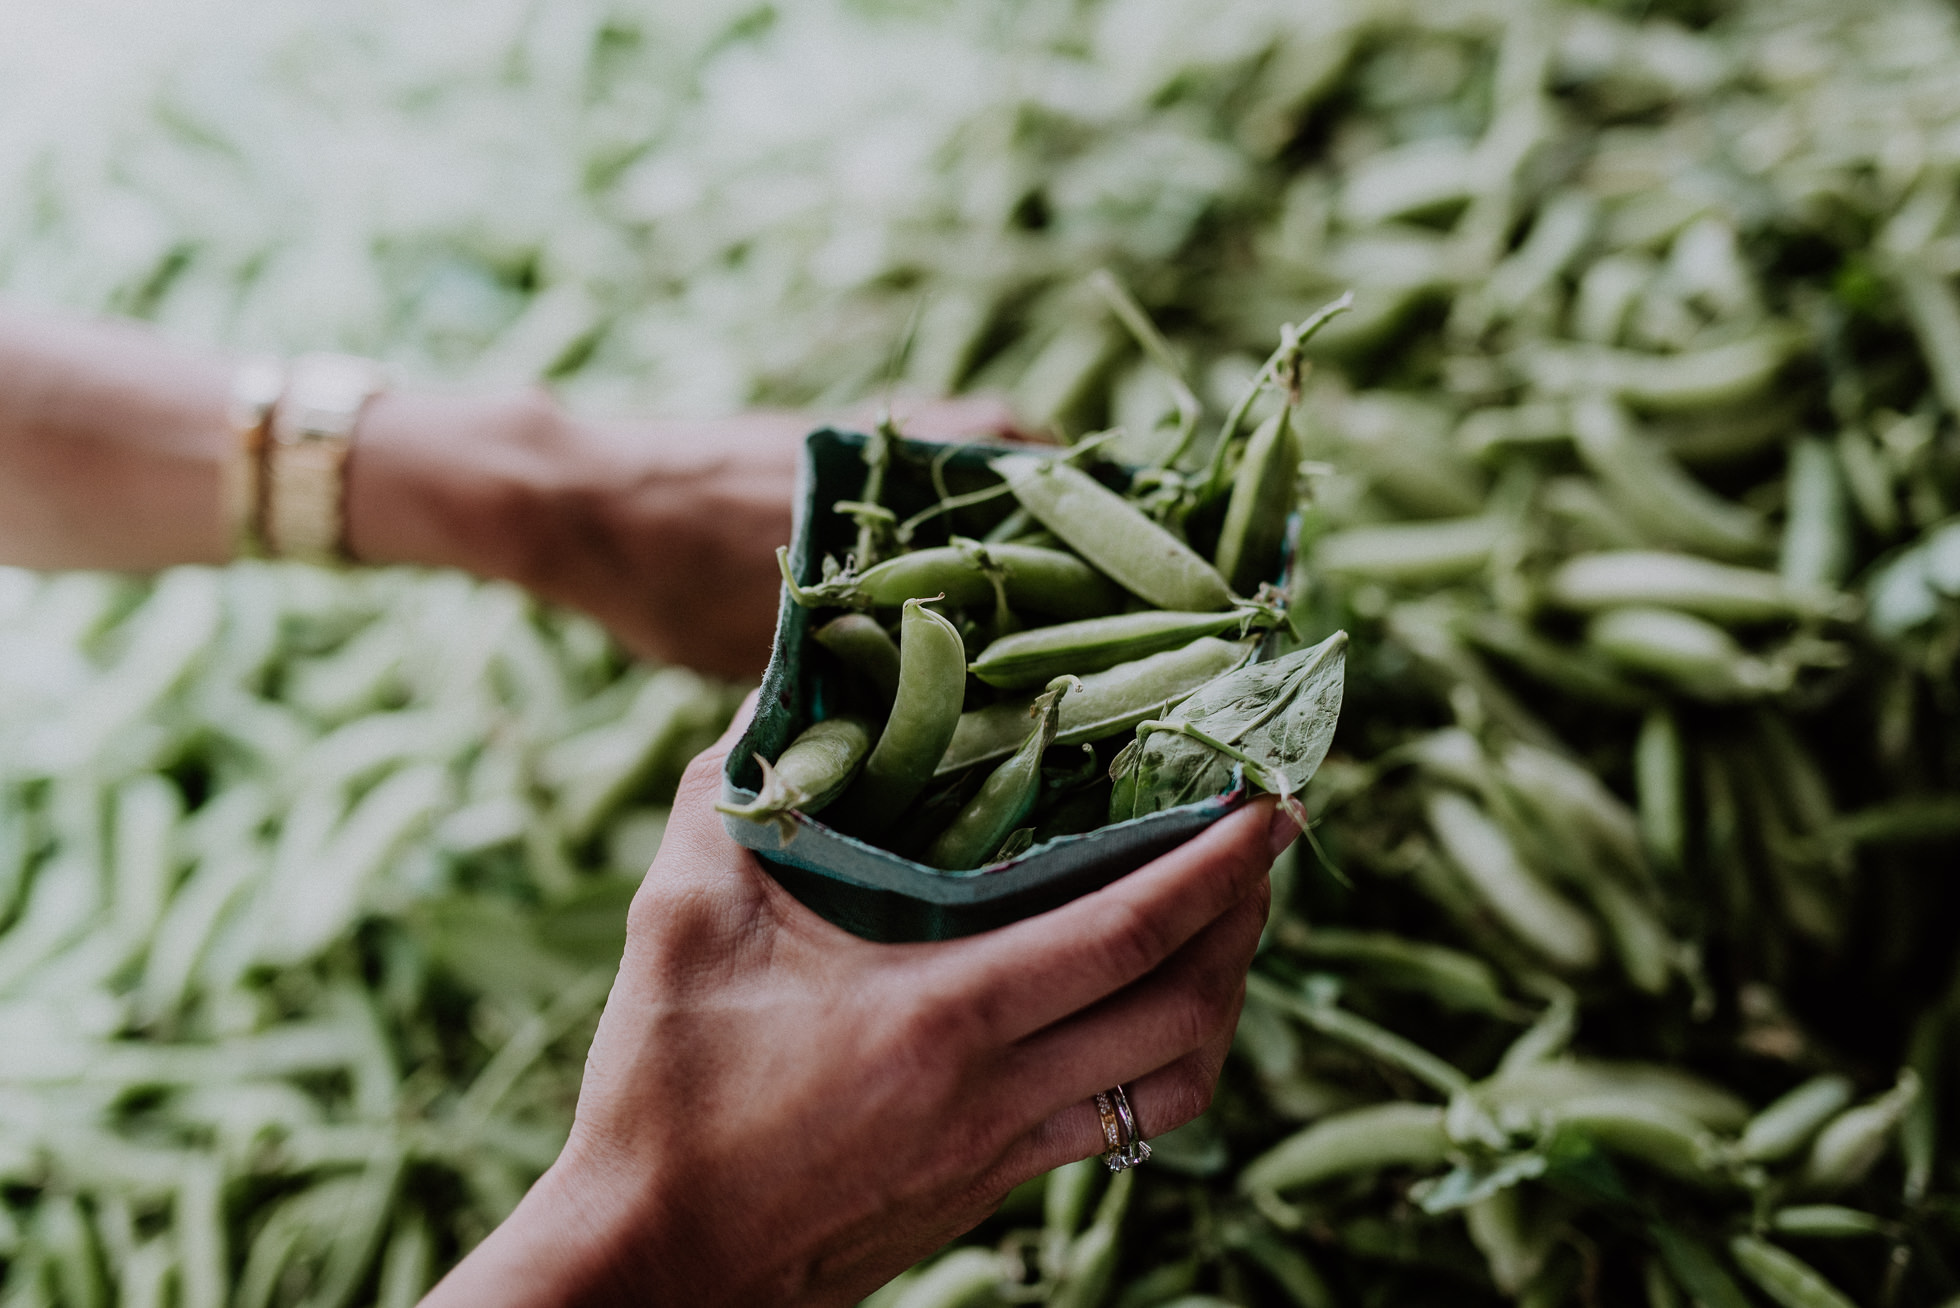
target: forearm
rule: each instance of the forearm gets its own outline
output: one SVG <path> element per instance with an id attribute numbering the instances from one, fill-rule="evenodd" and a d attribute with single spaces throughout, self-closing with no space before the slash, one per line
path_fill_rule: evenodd
<path id="1" fill-rule="evenodd" d="M 0 562 L 39 567 L 92 567 L 145 572 L 174 564 L 223 561 L 234 549 L 221 495 L 225 463 L 236 455 L 236 439 L 226 421 L 234 359 L 182 347 L 137 324 L 35 314 L 0 308 Z M 453 566 L 525 583 L 536 566 L 530 554 L 563 528 L 554 520 L 586 471 L 575 429 L 540 390 L 463 396 L 404 389 L 379 395 L 363 411 L 347 473 L 347 544 L 360 562 Z"/>
<path id="2" fill-rule="evenodd" d="M 221 473 L 229 442 L 224 420 L 230 370 L 221 358 L 182 349 L 135 325 L 35 315 L 0 308 L 0 562 L 42 567 L 92 567 L 145 570 L 174 563 L 219 561 L 230 552 L 220 508 Z"/>

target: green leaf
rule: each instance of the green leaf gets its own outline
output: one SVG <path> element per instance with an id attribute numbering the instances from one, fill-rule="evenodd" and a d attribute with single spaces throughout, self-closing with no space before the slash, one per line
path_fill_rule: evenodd
<path id="1" fill-rule="evenodd" d="M 1297 794 L 1317 769 L 1331 744 L 1342 702 L 1347 636 L 1339 631 L 1317 645 L 1271 662 L 1250 664 L 1204 685 L 1160 723 L 1139 727 L 1140 750 L 1135 757 L 1135 816 L 1139 816 L 1216 795 L 1229 787 L 1234 768 L 1242 766 L 1253 785 L 1288 797 Z"/>

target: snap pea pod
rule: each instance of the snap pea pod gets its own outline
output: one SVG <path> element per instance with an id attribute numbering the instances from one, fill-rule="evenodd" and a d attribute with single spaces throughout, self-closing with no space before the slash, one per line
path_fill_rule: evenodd
<path id="1" fill-rule="evenodd" d="M 1737 1151 L 1742 1158 L 1755 1162 L 1773 1162 L 1789 1156 L 1808 1143 L 1820 1128 L 1849 1104 L 1854 1091 L 1851 1082 L 1843 1076 L 1827 1073 L 1808 1080 L 1771 1103 L 1752 1118 L 1745 1127 Z"/>
<path id="2" fill-rule="evenodd" d="M 1360 970 L 1362 975 L 1385 986 L 1420 991 L 1448 1008 L 1510 1017 L 1517 1007 L 1505 998 L 1495 973 L 1482 959 L 1445 946 L 1410 940 L 1388 933 L 1317 927 L 1285 941 L 1309 959 L 1350 965 Z"/>
<path id="3" fill-rule="evenodd" d="M 1601 613 L 1587 628 L 1588 643 L 1626 668 L 1654 675 L 1699 698 L 1718 701 L 1744 699 L 1788 689 L 1791 679 L 1788 671 L 1747 653 L 1725 630 L 1701 618 L 1665 608 L 1628 607 Z"/>
<path id="4" fill-rule="evenodd" d="M 1432 1167 L 1442 1162 L 1450 1149 L 1443 1107 L 1399 1102 L 1373 1105 L 1329 1116 L 1285 1140 L 1247 1165 L 1238 1178 L 1241 1192 L 1301 1189 L 1343 1175 L 1395 1166 Z"/>
<path id="5" fill-rule="evenodd" d="M 1792 588 L 1806 589 L 1836 587 L 1846 578 L 1853 554 L 1848 499 L 1835 453 L 1827 442 L 1807 437 L 1791 444 L 1786 494 L 1787 510 L 1779 558 L 1779 573 Z"/>
<path id="6" fill-rule="evenodd" d="M 981 865 L 1024 820 L 1040 793 L 1042 753 L 1053 743 L 1059 719 L 1059 703 L 1077 682 L 1071 677 L 1059 677 L 1038 697 L 1030 714 L 1035 723 L 1021 747 L 993 771 L 973 798 L 933 843 L 924 861 L 931 866 L 947 870 L 963 870 Z"/>
<path id="7" fill-rule="evenodd" d="M 901 623 L 901 673 L 892 712 L 858 778 L 835 804 L 832 824 L 865 838 L 877 835 L 893 821 L 925 788 L 957 725 L 965 687 L 965 650 L 958 631 L 951 622 L 916 598 L 905 601 Z"/>
<path id="8" fill-rule="evenodd" d="M 1783 1308 L 1856 1308 L 1855 1304 L 1806 1263 L 1780 1248 L 1754 1236 L 1740 1235 L 1731 1238 L 1730 1253 L 1749 1280 Z"/>
<path id="9" fill-rule="evenodd" d="M 757 755 L 764 776 L 755 800 L 743 805 L 716 804 L 719 812 L 752 822 L 774 822 L 786 842 L 794 831 L 793 810 L 811 814 L 822 811 L 854 780 L 870 746 L 870 727 L 861 717 L 841 716 L 816 722 L 797 737 L 773 763 Z"/>
<path id="10" fill-rule="evenodd" d="M 1664 1064 L 1558 1056 L 1516 1065 L 1508 1065 L 1476 1088 L 1479 1096 L 1495 1109 L 1508 1112 L 1555 1113 L 1562 1104 L 1618 1094 L 1630 1096 L 1694 1122 L 1709 1132 L 1732 1132 L 1748 1118 L 1748 1106 L 1734 1094 L 1694 1074 Z"/>
<path id="11" fill-rule="evenodd" d="M 1666 551 L 1624 550 L 1583 555 L 1567 561 L 1548 579 L 1547 594 L 1554 603 L 1583 612 L 1625 606 L 1652 606 L 1689 612 L 1718 621 L 1757 622 L 1803 617 L 1854 620 L 1862 609 L 1856 598 L 1827 588 L 1793 586 L 1776 572 L 1721 563 L 1694 556 Z"/>
<path id="12" fill-rule="evenodd" d="M 1495 518 L 1481 516 L 1440 521 L 1351 527 L 1322 536 L 1312 550 L 1315 569 L 1359 580 L 1405 585 L 1437 584 L 1471 575 L 1487 566 L 1503 532 L 1503 524 Z"/>
<path id="13" fill-rule="evenodd" d="M 1062 701 L 1056 744 L 1078 744 L 1118 734 L 1173 707 L 1204 684 L 1241 664 L 1251 654 L 1251 644 L 1204 637 L 1181 647 L 1080 677 L 1081 687 Z M 1031 699 L 1021 699 L 964 713 L 936 772 L 942 775 L 1010 754 L 1024 737 Z"/>
<path id="14" fill-rule="evenodd" d="M 1526 868 L 1504 831 L 1468 798 L 1449 790 L 1432 793 L 1426 807 L 1430 827 L 1452 862 L 1498 919 L 1523 941 L 1555 965 L 1569 971 L 1588 970 L 1598 963 L 1600 952 L 1599 932 L 1587 915 Z"/>
<path id="15" fill-rule="evenodd" d="M 1287 521 L 1293 507 L 1300 452 L 1291 424 L 1290 407 L 1283 407 L 1258 427 L 1248 442 L 1234 479 L 1215 555 L 1216 569 L 1233 589 L 1248 595 L 1277 576 L 1285 541 Z"/>
<path id="16" fill-rule="evenodd" d="M 1144 611 L 1063 623 L 1005 636 L 990 643 L 969 669 L 980 681 L 1009 690 L 1042 684 L 1057 676 L 1089 674 L 1168 650 L 1182 648 L 1198 638 L 1219 635 L 1247 621 L 1241 613 Z"/>
<path id="17" fill-rule="evenodd" d="M 881 696 L 881 708 L 888 709 L 896 695 L 900 671 L 899 648 L 881 624 L 869 615 L 854 613 L 842 615 L 812 630 L 812 638 L 835 654 L 847 666 L 863 676 Z"/>
<path id="18" fill-rule="evenodd" d="M 998 576 L 1010 605 L 1050 615 L 1077 616 L 1114 612 L 1123 605 L 1123 591 L 1083 559 L 1066 551 L 1021 544 L 985 544 L 970 542 L 923 549 L 892 557 L 861 573 L 849 573 L 808 587 L 791 584 L 791 595 L 807 607 L 838 605 L 887 608 L 901 605 L 908 599 L 942 597 L 953 606 L 971 608 L 991 603 L 995 597 L 994 577 Z"/>
<path id="19" fill-rule="evenodd" d="M 1611 1093 L 1573 1099 L 1560 1104 L 1549 1116 L 1548 1127 L 1554 1135 L 1574 1132 L 1604 1150 L 1665 1172 L 1679 1179 L 1705 1185 L 1720 1185 L 1728 1183 L 1717 1138 L 1692 1118 L 1632 1093 Z"/>
<path id="20" fill-rule="evenodd" d="M 993 460 L 990 467 L 1006 481 L 1017 499 L 1045 526 L 1089 562 L 1126 589 L 1160 609 L 1188 612 L 1222 610 L 1232 605 L 1232 590 L 1213 566 L 1175 536 L 1085 472 L 1058 460 L 1016 453 Z"/>
<path id="21" fill-rule="evenodd" d="M 887 1308 L 976 1308 L 996 1301 L 1003 1274 L 1002 1260 L 998 1251 L 988 1248 L 965 1247 L 950 1251 L 915 1276 L 889 1304 Z"/>
<path id="22" fill-rule="evenodd" d="M 1612 501 L 1648 536 L 1725 558 L 1754 560 L 1768 553 L 1768 542 L 1759 514 L 1714 494 L 1682 468 L 1666 450 L 1635 430 L 1625 412 L 1609 400 L 1593 396 L 1574 405 L 1574 430 L 1580 454 L 1610 494 Z"/>
<path id="23" fill-rule="evenodd" d="M 1684 857 L 1686 834 L 1684 758 L 1680 739 L 1673 715 L 1659 708 L 1647 714 L 1636 743 L 1634 758 L 1638 819 L 1643 846 L 1655 865 L 1667 871 L 1679 871 Z"/>
<path id="24" fill-rule="evenodd" d="M 1884 1221 L 1871 1213 L 1831 1204 L 1812 1204 L 1782 1208 L 1772 1215 L 1769 1221 L 1770 1229 L 1785 1234 L 1816 1238 L 1843 1238 L 1885 1234 L 1889 1228 Z"/>
<path id="25" fill-rule="evenodd" d="M 1873 1100 L 1843 1112 L 1822 1129 L 1814 1141 L 1803 1172 L 1804 1185 L 1814 1190 L 1825 1191 L 1847 1187 L 1862 1179 L 1880 1159 L 1920 1090 L 1918 1075 L 1909 1069 L 1901 1073 L 1894 1087 Z"/>

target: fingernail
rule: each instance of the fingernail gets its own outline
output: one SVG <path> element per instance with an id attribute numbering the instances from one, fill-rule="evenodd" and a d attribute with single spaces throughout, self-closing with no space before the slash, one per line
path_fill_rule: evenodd
<path id="1" fill-rule="evenodd" d="M 1300 833 L 1300 827 L 1284 807 L 1274 805 L 1268 832 L 1268 839 L 1271 856 L 1276 859 L 1289 848 Z"/>

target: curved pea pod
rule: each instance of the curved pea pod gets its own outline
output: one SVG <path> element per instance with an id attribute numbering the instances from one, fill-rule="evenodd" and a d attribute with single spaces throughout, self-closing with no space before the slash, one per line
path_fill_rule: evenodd
<path id="1" fill-rule="evenodd" d="M 904 603 L 901 627 L 901 673 L 892 711 L 859 776 L 835 805 L 831 824 L 868 838 L 877 835 L 908 807 L 930 781 L 958 723 L 965 685 L 965 651 L 958 631 L 950 621 L 915 598 Z"/>
<path id="2" fill-rule="evenodd" d="M 1030 454 L 1012 454 L 993 460 L 989 466 L 1006 481 L 1015 497 L 1035 518 L 1089 562 L 1126 589 L 1160 609 L 1179 611 L 1213 611 L 1231 606 L 1232 590 L 1216 569 L 1182 541 L 1085 472 L 1059 460 Z"/>
<path id="3" fill-rule="evenodd" d="M 1783 1308 L 1856 1308 L 1854 1301 L 1840 1292 L 1809 1265 L 1786 1251 L 1754 1236 L 1739 1235 L 1730 1239 L 1729 1250 L 1737 1265 L 1751 1282 Z"/>
<path id="4" fill-rule="evenodd" d="M 1693 477 L 1663 447 L 1635 429 L 1625 411 L 1611 401 L 1596 396 L 1578 401 L 1573 408 L 1573 429 L 1580 454 L 1620 508 L 1646 536 L 1725 558 L 1756 559 L 1767 554 L 1769 543 L 1759 514 L 1714 493 Z"/>
<path id="5" fill-rule="evenodd" d="M 1742 1125 L 1749 1113 L 1745 1102 L 1721 1087 L 1673 1066 L 1632 1061 L 1556 1057 L 1506 1068 L 1477 1087 L 1480 1098 L 1502 1114 L 1556 1112 L 1561 1105 L 1609 1095 L 1630 1096 L 1692 1122 L 1711 1132 L 1729 1132 Z"/>
<path id="6" fill-rule="evenodd" d="M 763 778 L 756 799 L 745 805 L 716 804 L 718 812 L 756 822 L 774 821 L 785 842 L 793 832 L 792 811 L 814 814 L 823 810 L 854 780 L 870 747 L 870 728 L 862 718 L 842 716 L 815 723 L 798 736 L 773 764 L 757 755 Z"/>
<path id="7" fill-rule="evenodd" d="M 1815 1077 L 1781 1096 L 1748 1121 L 1738 1145 L 1739 1157 L 1752 1162 L 1775 1162 L 1789 1156 L 1808 1143 L 1823 1126 L 1849 1104 L 1853 1096 L 1853 1084 L 1843 1076 L 1828 1074 Z"/>
<path id="8" fill-rule="evenodd" d="M 1279 1191 L 1306 1187 L 1339 1176 L 1393 1166 L 1434 1167 L 1445 1161 L 1451 1145 L 1444 1124 L 1445 1110 L 1439 1106 L 1396 1102 L 1369 1106 L 1329 1116 L 1285 1140 L 1247 1165 L 1238 1181 L 1241 1192 Z"/>
<path id="9" fill-rule="evenodd" d="M 1829 588 L 1793 586 L 1776 572 L 1727 564 L 1677 552 L 1623 549 L 1578 556 L 1558 567 L 1547 581 L 1547 597 L 1562 607 L 1583 611 L 1630 606 L 1650 606 L 1690 612 L 1716 621 L 1758 622 L 1810 617 L 1852 622 L 1863 610 L 1857 598 Z"/>
<path id="10" fill-rule="evenodd" d="M 1010 605 L 1043 613 L 1069 616 L 1116 611 L 1123 603 L 1123 591 L 1083 560 L 1065 551 L 1018 544 L 955 545 L 922 549 L 886 560 L 856 577 L 853 587 L 858 601 L 878 607 L 895 607 L 912 598 L 928 599 L 943 592 L 948 602 L 964 608 L 990 604 L 995 596 L 989 570 L 999 573 Z"/>
<path id="11" fill-rule="evenodd" d="M 1837 457 L 1828 442 L 1810 437 L 1791 443 L 1786 488 L 1787 511 L 1780 551 L 1779 572 L 1791 587 L 1822 588 L 1841 584 L 1852 561 L 1850 507 Z"/>
<path id="12" fill-rule="evenodd" d="M 998 1302 L 997 1292 L 1004 1281 L 1001 1253 L 991 1248 L 963 1247 L 949 1252 L 918 1273 L 889 1304 L 887 1308 L 976 1308 Z"/>
<path id="13" fill-rule="evenodd" d="M 1585 913 L 1527 869 L 1504 830 L 1469 799 L 1453 791 L 1439 790 L 1430 795 L 1425 808 L 1429 823 L 1445 853 L 1482 900 L 1511 932 L 1551 963 L 1567 971 L 1581 971 L 1597 966 L 1601 952 L 1597 928 Z"/>
<path id="14" fill-rule="evenodd" d="M 812 638 L 835 654 L 844 664 L 864 677 L 880 695 L 882 708 L 889 708 L 896 695 L 900 670 L 900 653 L 897 645 L 879 622 L 865 614 L 853 613 L 840 616 L 811 631 Z"/>
<path id="15" fill-rule="evenodd" d="M 1602 613 L 1588 626 L 1587 642 L 1617 663 L 1634 671 L 1649 673 L 1698 698 L 1720 701 L 1749 698 L 1788 689 L 1790 673 L 1746 652 L 1725 630 L 1703 619 L 1681 612 L 1658 608 L 1628 607 Z"/>
<path id="16" fill-rule="evenodd" d="M 924 861 L 932 866 L 948 870 L 962 870 L 981 866 L 1024 821 L 1040 793 L 1042 753 L 1053 743 L 1059 720 L 1059 703 L 1075 683 L 1073 678 L 1057 678 L 1037 700 L 1030 714 L 1035 723 L 1020 748 L 992 772 L 977 793 L 933 843 Z"/>
<path id="17" fill-rule="evenodd" d="M 1059 624 L 1004 636 L 988 645 L 968 669 L 983 682 L 1008 690 L 1044 684 L 1057 676 L 1086 674 L 1183 646 L 1200 637 L 1217 636 L 1243 623 L 1241 613 L 1144 611 Z"/>
<path id="18" fill-rule="evenodd" d="M 1217 570 L 1234 590 L 1248 594 L 1278 575 L 1285 543 L 1287 522 L 1293 508 L 1300 453 L 1292 428 L 1289 409 L 1284 407 L 1261 424 L 1249 440 L 1234 478 L 1215 556 Z"/>
<path id="19" fill-rule="evenodd" d="M 1098 740 L 1123 732 L 1172 708 L 1203 685 L 1242 664 L 1253 652 L 1253 644 L 1203 637 L 1183 646 L 1080 677 L 1080 687 L 1062 701 L 1056 744 L 1076 744 Z M 1020 699 L 964 713 L 937 771 L 941 775 L 1010 754 L 1025 736 L 1031 699 Z"/>
<path id="20" fill-rule="evenodd" d="M 1675 960 L 1682 952 L 1650 905 L 1613 877 L 1597 877 L 1588 882 L 1587 893 L 1607 930 L 1616 953 L 1628 978 L 1641 990 L 1654 996 L 1665 992 Z"/>
<path id="21" fill-rule="evenodd" d="M 1894 1087 L 1871 1101 L 1841 1113 L 1820 1131 L 1813 1144 L 1802 1175 L 1805 1186 L 1819 1190 L 1832 1190 L 1852 1185 L 1862 1179 L 1882 1156 L 1920 1090 L 1919 1076 L 1909 1069 L 1902 1073 Z"/>
<path id="22" fill-rule="evenodd" d="M 1315 571 L 1357 580 L 1402 585 L 1437 584 L 1473 575 L 1488 565 L 1505 527 L 1497 517 L 1479 516 L 1442 521 L 1359 526 L 1325 534 L 1315 544 L 1312 556 Z"/>
<path id="23" fill-rule="evenodd" d="M 1383 985 L 1425 993 L 1447 1008 L 1509 1017 L 1517 1007 L 1505 998 L 1496 974 L 1481 958 L 1443 946 L 1411 940 L 1390 933 L 1314 927 L 1293 944 L 1302 955 L 1319 962 L 1349 965 L 1362 976 Z"/>
<path id="24" fill-rule="evenodd" d="M 1609 1093 L 1563 1101 L 1547 1115 L 1547 1126 L 1553 1134 L 1576 1133 L 1603 1150 L 1689 1181 L 1710 1186 L 1729 1183 L 1717 1138 L 1692 1118 L 1634 1093 Z"/>
<path id="25" fill-rule="evenodd" d="M 1685 852 L 1687 824 L 1686 810 L 1685 765 L 1680 737 L 1673 715 L 1664 709 L 1651 710 L 1644 721 L 1635 748 L 1634 759 L 1638 820 L 1643 847 L 1655 864 L 1670 871 L 1679 871 Z"/>
<path id="26" fill-rule="evenodd" d="M 1871 1213 L 1831 1204 L 1786 1206 L 1773 1214 L 1769 1221 L 1770 1229 L 1783 1234 L 1814 1238 L 1850 1238 L 1889 1234 L 1888 1223 Z"/>

